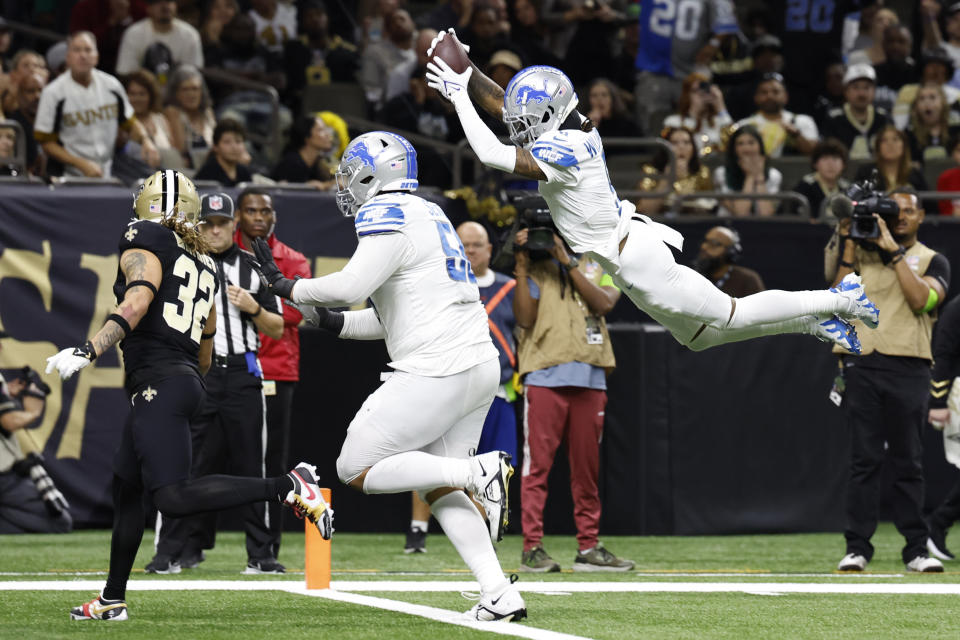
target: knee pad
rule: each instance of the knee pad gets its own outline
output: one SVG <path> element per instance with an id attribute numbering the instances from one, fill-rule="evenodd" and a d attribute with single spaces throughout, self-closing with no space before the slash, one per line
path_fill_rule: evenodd
<path id="1" fill-rule="evenodd" d="M 336 465 L 338 477 L 343 484 L 347 485 L 361 474 L 366 468 L 356 458 L 351 456 L 347 447 L 344 447 L 336 461 Z"/>

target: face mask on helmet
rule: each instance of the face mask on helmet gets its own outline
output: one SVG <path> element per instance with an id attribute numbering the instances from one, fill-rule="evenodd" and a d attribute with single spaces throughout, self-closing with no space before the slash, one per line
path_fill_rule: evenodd
<path id="1" fill-rule="evenodd" d="M 412 191 L 418 189 L 416 151 L 404 137 L 386 132 L 378 131 L 361 135 L 353 140 L 346 148 L 335 176 L 337 187 L 336 199 L 338 207 L 345 216 L 353 216 L 362 205 L 382 191 Z"/>
<path id="2" fill-rule="evenodd" d="M 133 208 L 137 218 L 159 222 L 170 217 L 179 217 L 191 225 L 198 223 L 200 208 L 200 201 L 195 187 L 191 180 L 183 174 L 173 170 L 163 170 L 155 173 L 146 179 L 134 197 Z"/>
<path id="3" fill-rule="evenodd" d="M 517 146 L 528 148 L 544 133 L 557 129 L 576 108 L 578 101 L 571 82 L 559 69 L 547 66 L 533 66 L 520 71 L 508 84 L 504 96 L 503 119 L 509 130 L 511 141 Z"/>

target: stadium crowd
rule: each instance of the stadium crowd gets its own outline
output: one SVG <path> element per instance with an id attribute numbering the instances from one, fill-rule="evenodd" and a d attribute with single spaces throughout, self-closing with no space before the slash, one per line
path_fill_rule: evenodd
<path id="1" fill-rule="evenodd" d="M 457 144 L 464 137 L 453 108 L 424 82 L 427 48 L 438 30 L 454 26 L 476 64 L 502 87 L 524 66 L 547 63 L 564 69 L 579 90 L 581 112 L 595 123 L 603 137 L 662 137 L 672 153 L 619 165 L 615 186 L 635 189 L 639 208 L 650 213 L 692 213 L 725 216 L 769 216 L 798 213 L 797 201 L 696 197 L 697 192 L 764 194 L 800 193 L 809 201 L 811 217 L 830 216 L 825 203 L 851 179 L 868 177 L 874 168 L 883 188 L 955 189 L 960 124 L 960 3 L 855 0 L 806 3 L 687 0 L 661 2 L 614 0 L 451 0 L 437 3 L 364 0 L 327 6 L 322 0 L 83 0 L 55 6 L 19 2 L 6 19 L 48 27 L 66 38 L 55 43 L 0 25 L 0 115 L 19 124 L 0 128 L 0 153 L 6 174 L 113 176 L 132 184 L 160 166 L 229 186 L 242 182 L 298 182 L 326 191 L 332 188 L 331 171 L 352 134 L 341 115 L 359 117 L 442 142 Z M 268 143 L 273 108 L 265 93 L 224 80 L 211 69 L 276 89 L 280 102 L 278 117 L 287 145 L 282 153 Z M 450 188 L 451 160 L 421 143 L 421 184 Z M 937 204 L 942 215 L 960 215 L 960 201 L 942 200 Z M 78 53 L 71 44 L 82 30 L 94 50 Z M 19 134 L 24 137 L 25 161 L 14 165 Z M 227 143 L 214 134 L 219 124 Z"/>

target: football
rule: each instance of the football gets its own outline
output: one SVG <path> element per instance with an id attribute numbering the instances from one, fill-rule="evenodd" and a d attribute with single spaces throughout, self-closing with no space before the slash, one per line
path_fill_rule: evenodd
<path id="1" fill-rule="evenodd" d="M 448 32 L 439 40 L 432 54 L 431 59 L 438 58 L 442 58 L 456 73 L 462 73 L 471 65 L 467 53 L 455 35 Z"/>

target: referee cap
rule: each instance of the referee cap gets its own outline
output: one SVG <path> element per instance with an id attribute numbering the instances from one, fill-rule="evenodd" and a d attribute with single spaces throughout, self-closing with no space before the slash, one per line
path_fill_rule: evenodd
<path id="1" fill-rule="evenodd" d="M 202 195 L 201 202 L 200 221 L 202 222 L 211 217 L 221 217 L 229 219 L 234 219 L 234 204 L 233 200 L 228 194 L 219 192 Z"/>

